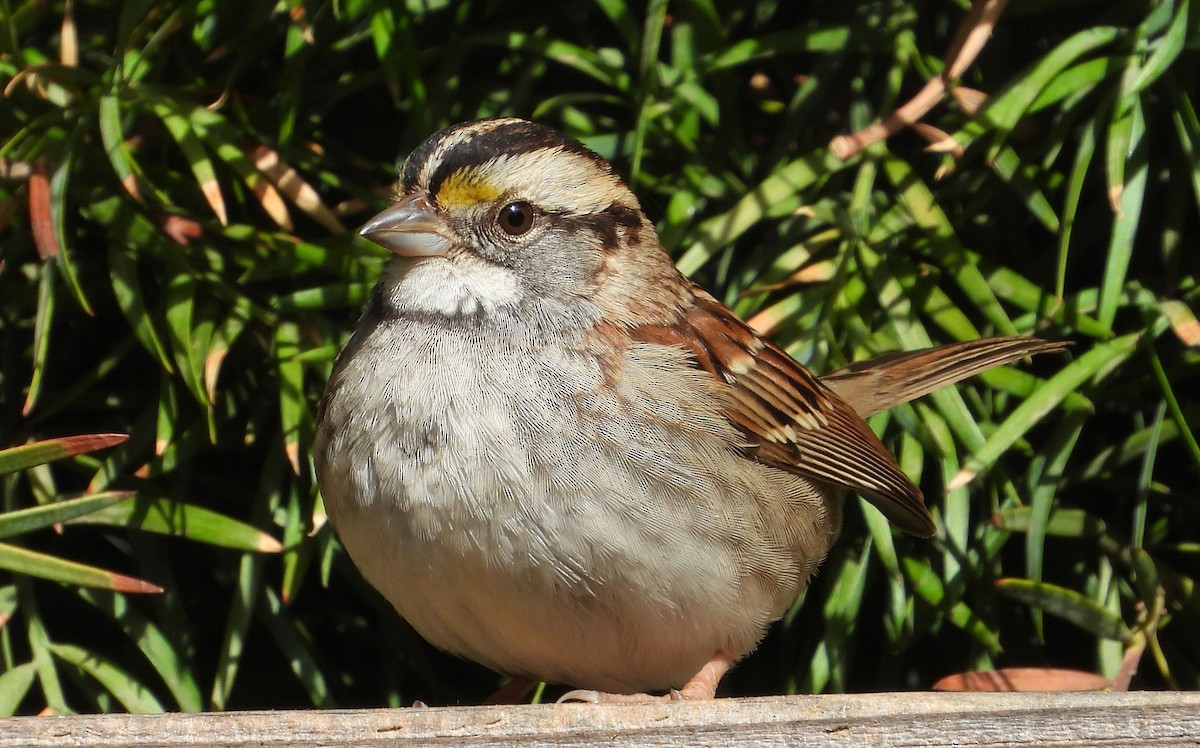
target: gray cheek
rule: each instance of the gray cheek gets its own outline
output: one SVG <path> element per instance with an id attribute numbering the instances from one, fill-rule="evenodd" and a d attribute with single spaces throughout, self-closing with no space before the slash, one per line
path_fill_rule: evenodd
<path id="1" fill-rule="evenodd" d="M 516 257 L 515 270 L 532 292 L 542 298 L 559 299 L 569 299 L 589 296 L 595 291 L 596 275 L 602 265 L 603 256 L 595 244 L 594 237 L 578 231 L 569 232 L 559 227 L 550 226 L 542 234 L 519 251 Z"/>

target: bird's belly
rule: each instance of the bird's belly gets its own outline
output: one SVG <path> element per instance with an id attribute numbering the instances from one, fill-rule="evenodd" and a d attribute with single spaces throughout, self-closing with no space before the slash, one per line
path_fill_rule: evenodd
<path id="1" fill-rule="evenodd" d="M 703 568 L 712 597 L 706 601 L 690 593 L 653 598 L 618 575 L 602 582 L 595 579 L 566 584 L 552 580 L 543 565 L 448 551 L 448 544 L 407 542 L 393 547 L 391 553 L 361 553 L 373 540 L 362 540 L 363 524 L 341 522 L 339 530 L 365 576 L 412 626 L 434 646 L 509 674 L 613 692 L 634 692 L 683 685 L 715 651 L 733 651 L 737 656 L 753 647 L 763 632 L 744 618 L 745 610 L 732 616 L 711 598 L 725 597 L 738 581 Z M 696 579 L 691 576 L 674 580 L 694 588 Z M 630 559 L 614 558 L 614 564 L 626 564 Z"/>
<path id="2" fill-rule="evenodd" d="M 607 691 L 624 692 L 680 686 L 719 650 L 737 658 L 750 650 L 793 600 L 827 550 L 838 526 L 828 497 L 811 484 L 747 460 L 729 461 L 729 444 L 736 436 L 677 407 L 659 410 L 649 422 L 620 397 L 588 397 L 596 383 L 586 363 L 564 372 L 561 362 L 547 372 L 531 364 L 523 372 L 477 371 L 472 381 L 447 382 L 434 376 L 406 376 L 397 387 L 371 381 L 371 372 L 352 372 L 327 401 L 317 441 L 317 463 L 329 516 L 350 555 L 365 576 L 425 638 L 438 647 L 505 672 Z M 696 383 L 661 382 L 665 392 Z"/>

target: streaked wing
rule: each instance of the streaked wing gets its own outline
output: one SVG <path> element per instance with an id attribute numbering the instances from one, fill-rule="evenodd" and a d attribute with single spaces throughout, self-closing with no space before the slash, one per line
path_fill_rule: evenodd
<path id="1" fill-rule="evenodd" d="M 745 325 L 699 287 L 693 287 L 695 302 L 684 318 L 672 325 L 645 325 L 630 332 L 638 340 L 686 348 L 694 354 L 698 366 L 729 385 L 735 406 L 725 415 L 747 435 L 747 456 L 827 484 L 852 490 L 866 496 L 898 527 L 913 534 L 928 537 L 936 531 L 920 491 L 900 469 L 891 455 L 854 409 L 795 360 Z"/>

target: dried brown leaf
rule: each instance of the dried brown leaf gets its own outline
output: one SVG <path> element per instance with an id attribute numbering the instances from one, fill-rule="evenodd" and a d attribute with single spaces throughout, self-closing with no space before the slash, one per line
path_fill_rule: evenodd
<path id="1" fill-rule="evenodd" d="M 1112 682 L 1101 676 L 1083 671 L 1053 668 L 1007 668 L 994 671 L 980 671 L 955 674 L 944 677 L 933 685 L 932 690 L 939 691 L 1003 692 L 1053 692 L 1076 691 L 1098 691 L 1112 688 Z"/>

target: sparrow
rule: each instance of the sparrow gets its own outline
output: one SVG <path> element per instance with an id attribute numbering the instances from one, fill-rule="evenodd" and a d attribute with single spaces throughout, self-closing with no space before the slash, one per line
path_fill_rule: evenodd
<path id="1" fill-rule="evenodd" d="M 437 647 L 515 677 L 577 686 L 567 698 L 594 701 L 711 697 L 727 669 L 750 652 L 803 591 L 840 531 L 844 493 L 862 494 L 903 531 L 928 538 L 936 529 L 919 488 L 906 476 L 863 418 L 1000 364 L 1064 345 L 1027 336 L 984 339 L 858 363 L 819 379 L 676 270 L 636 198 L 604 159 L 550 127 L 511 117 L 457 124 L 428 138 L 407 157 L 394 203 L 367 222 L 360 234 L 392 252 L 354 333 L 338 357 L 319 406 L 314 442 L 316 475 L 330 521 L 359 571 L 425 639 Z"/>

